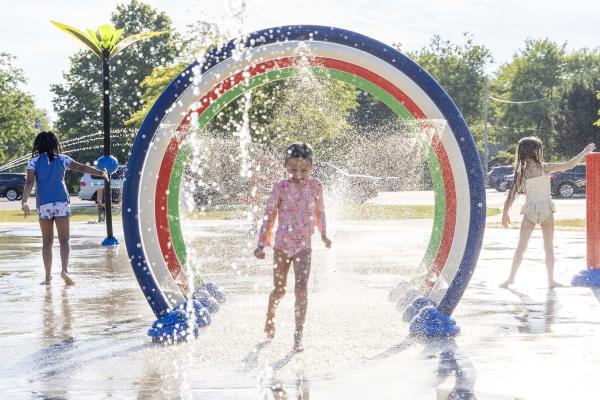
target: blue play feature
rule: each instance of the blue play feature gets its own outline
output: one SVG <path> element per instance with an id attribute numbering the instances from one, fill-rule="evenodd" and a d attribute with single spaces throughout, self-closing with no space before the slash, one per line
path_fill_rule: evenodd
<path id="1" fill-rule="evenodd" d="M 181 305 L 178 309 L 168 312 L 156 320 L 148 331 L 148 335 L 152 337 L 153 341 L 168 343 L 176 343 L 182 340 L 187 340 L 190 336 L 197 337 L 200 333 L 200 328 L 209 326 L 213 320 L 211 315 L 219 311 L 220 305 L 225 303 L 226 299 L 224 292 L 214 283 L 208 282 L 195 290 L 189 301 Z"/>
<path id="2" fill-rule="evenodd" d="M 410 324 L 409 331 L 411 336 L 424 337 L 456 336 L 460 331 L 460 329 L 457 325 L 454 319 L 439 310 L 432 304 L 421 309 L 417 315 L 413 319 Z"/>
<path id="3" fill-rule="evenodd" d="M 105 170 L 106 169 L 108 171 L 109 175 L 114 173 L 118 168 L 119 164 L 117 159 L 114 156 L 110 155 L 104 155 L 97 159 L 96 164 L 96 168 L 101 170 Z"/>
<path id="4" fill-rule="evenodd" d="M 425 307 L 430 306 L 435 306 L 435 303 L 425 296 L 419 296 L 413 299 L 413 300 L 404 311 L 402 319 L 407 322 L 413 320 L 418 313 Z"/>
<path id="5" fill-rule="evenodd" d="M 600 287 L 600 270 L 596 269 L 588 269 L 581 272 L 574 276 L 571 283 L 573 286 L 594 287 Z"/>

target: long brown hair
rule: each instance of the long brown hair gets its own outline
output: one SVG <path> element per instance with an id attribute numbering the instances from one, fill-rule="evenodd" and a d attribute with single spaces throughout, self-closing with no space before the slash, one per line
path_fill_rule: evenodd
<path id="1" fill-rule="evenodd" d="M 531 136 L 529 137 L 525 137 L 519 140 L 516 151 L 515 158 L 515 168 L 513 183 L 508 194 L 509 204 L 513 202 L 517 192 L 522 191 L 524 182 L 524 171 L 527 160 L 531 160 L 536 163 L 541 165 L 543 162 L 543 142 L 537 137 Z"/>

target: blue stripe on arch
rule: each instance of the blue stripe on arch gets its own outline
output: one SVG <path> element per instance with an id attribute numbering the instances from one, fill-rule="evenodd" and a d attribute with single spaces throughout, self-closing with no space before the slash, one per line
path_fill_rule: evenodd
<path id="1" fill-rule="evenodd" d="M 450 97 L 434 79 L 420 66 L 393 48 L 383 43 L 352 31 L 324 26 L 308 25 L 299 25 L 266 29 L 249 34 L 243 41 L 245 47 L 256 47 L 288 40 L 297 41 L 315 41 L 330 42 L 358 49 L 383 60 L 409 77 L 425 92 L 441 111 L 455 137 L 462 155 L 468 175 L 471 207 L 468 236 L 464 253 L 455 278 L 438 306 L 441 311 L 450 315 L 458 303 L 467 287 L 476 265 L 481 247 L 485 225 L 485 194 L 483 172 L 479 157 L 469 129 L 460 112 Z M 141 236 L 137 222 L 137 198 L 139 193 L 140 175 L 148 147 L 165 113 L 190 84 L 192 68 L 199 67 L 202 75 L 231 56 L 237 41 L 232 39 L 226 46 L 210 50 L 203 64 L 193 63 L 169 85 L 153 106 L 144 121 L 136 137 L 128 163 L 124 197 L 124 210 L 131 209 L 130 213 L 125 211 L 123 221 L 127 247 L 135 274 L 155 314 L 160 317 L 169 306 L 153 276 L 145 272 L 139 264 L 143 265 L 147 262 L 141 249 L 136 246 L 141 242 Z"/>
<path id="2" fill-rule="evenodd" d="M 127 171 L 125 177 L 123 196 L 122 216 L 124 235 L 126 242 L 126 246 L 132 267 L 137 280 L 147 300 L 155 315 L 159 317 L 167 313 L 170 307 L 157 281 L 147 265 L 150 260 L 146 260 L 141 244 L 141 233 L 138 221 L 138 199 L 140 195 L 141 172 L 145 161 L 149 146 L 166 112 L 191 83 L 192 69 L 196 64 L 192 64 L 169 85 L 154 104 L 144 120 L 135 138 L 127 164 Z M 154 196 L 156 194 L 152 193 L 148 195 Z"/>

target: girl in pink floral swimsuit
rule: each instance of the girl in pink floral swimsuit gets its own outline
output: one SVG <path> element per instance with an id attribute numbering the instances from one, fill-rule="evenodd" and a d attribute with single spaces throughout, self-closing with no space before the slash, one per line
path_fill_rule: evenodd
<path id="1" fill-rule="evenodd" d="M 289 178 L 274 184 L 271 195 L 266 205 L 264 221 L 260 230 L 258 245 L 254 252 L 255 257 L 265 259 L 264 247 L 271 245 L 271 233 L 278 214 L 278 225 L 273 246 L 274 250 L 274 267 L 273 272 L 274 290 L 270 293 L 264 331 L 270 340 L 275 336 L 275 311 L 278 304 L 285 294 L 288 272 L 293 262 L 295 281 L 295 318 L 294 351 L 303 351 L 302 341 L 303 329 L 307 307 L 307 287 L 311 265 L 311 238 L 316 224 L 321 235 L 321 239 L 327 248 L 331 247 L 332 241 L 327 237 L 322 185 L 318 180 L 310 177 L 313 167 L 313 151 L 310 145 L 303 143 L 294 143 L 287 149 L 284 165 Z"/>

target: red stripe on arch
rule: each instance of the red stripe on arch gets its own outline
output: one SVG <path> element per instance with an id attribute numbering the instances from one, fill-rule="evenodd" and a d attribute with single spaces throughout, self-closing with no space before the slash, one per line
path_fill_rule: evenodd
<path id="1" fill-rule="evenodd" d="M 456 192 L 454 179 L 451 168 L 450 162 L 444 148 L 439 135 L 435 134 L 432 138 L 432 147 L 437 155 L 442 173 L 445 193 L 446 209 L 444 228 L 439 249 L 430 271 L 428 271 L 428 278 L 424 283 L 424 288 L 427 293 L 433 288 L 440 274 L 443 269 L 451 248 L 454 236 L 456 221 Z"/>
<path id="2" fill-rule="evenodd" d="M 199 116 L 215 101 L 224 93 L 247 79 L 273 70 L 296 66 L 298 57 L 286 57 L 267 61 L 257 64 L 244 71 L 240 71 L 222 81 L 201 98 L 197 109 L 188 111 L 176 130 L 177 134 L 171 138 L 160 167 L 155 196 L 155 215 L 158 237 L 162 254 L 170 272 L 184 293 L 188 290 L 184 271 L 172 245 L 168 219 L 168 190 L 172 169 L 179 149 L 179 145 L 186 137 L 190 127 L 192 112 Z M 438 252 L 434 261 L 432 271 L 438 277 L 446 261 L 452 244 L 456 223 L 456 198 L 455 185 L 448 156 L 439 137 L 435 135 L 432 140 L 432 147 L 436 154 L 442 173 L 444 183 L 446 203 L 446 216 L 443 235 Z M 333 69 L 352 74 L 362 78 L 383 89 L 395 98 L 417 119 L 427 119 L 426 115 L 405 93 L 389 81 L 375 73 L 360 66 L 340 60 L 320 57 L 316 57 L 309 60 L 311 66 Z"/>

